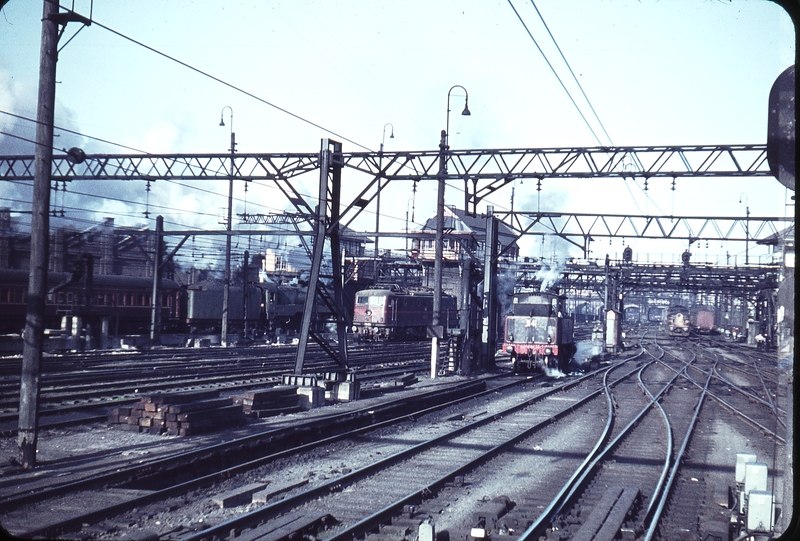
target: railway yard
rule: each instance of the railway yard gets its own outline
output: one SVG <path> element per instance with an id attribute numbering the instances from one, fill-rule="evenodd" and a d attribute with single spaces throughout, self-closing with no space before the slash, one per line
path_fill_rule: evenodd
<path id="1" fill-rule="evenodd" d="M 167 2 L 44 2 L 0 2 L 0 43 L 13 54 L 1 64 L 0 205 L 0 531 L 6 538 L 102 541 L 768 541 L 799 538 L 794 493 L 795 217 L 797 2 L 587 2 L 583 4 L 522 2 Z"/>
<path id="2" fill-rule="evenodd" d="M 351 351 L 351 369 L 358 377 L 359 393 L 342 396 L 343 384 L 315 382 L 321 390 L 289 401 L 281 390 L 310 383 L 282 378 L 293 359 L 293 347 L 161 350 L 48 357 L 41 391 L 42 413 L 36 470 L 24 470 L 15 463 L 14 405 L 20 374 L 12 359 L 3 364 L 0 523 L 13 535 L 26 538 L 231 540 L 327 539 L 453 539 L 734 539 L 743 531 L 745 516 L 739 514 L 738 460 L 758 469 L 760 492 L 772 498 L 766 516 L 791 513 L 791 476 L 786 474 L 787 450 L 791 444 L 792 398 L 775 354 L 721 339 L 673 339 L 657 326 L 629 331 L 624 349 L 587 369 L 552 378 L 540 373 L 514 373 L 511 362 L 499 357 L 496 369 L 475 376 L 451 375 L 431 379 L 426 372 L 430 343 L 366 344 Z M 181 433 L 180 421 L 192 423 L 192 412 L 210 412 L 197 404 L 237 411 L 241 417 L 223 417 L 219 424 L 195 424 Z M 309 348 L 306 368 L 321 375 L 331 368 L 323 355 Z"/>

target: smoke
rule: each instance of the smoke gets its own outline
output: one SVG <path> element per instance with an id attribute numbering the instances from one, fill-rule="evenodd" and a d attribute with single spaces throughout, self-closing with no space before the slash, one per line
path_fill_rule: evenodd
<path id="1" fill-rule="evenodd" d="M 502 314 L 507 315 L 511 314 L 512 304 L 512 298 L 514 291 L 516 280 L 516 275 L 514 269 L 509 269 L 498 276 L 496 282 L 497 298 Z"/>
<path id="2" fill-rule="evenodd" d="M 554 287 L 561 279 L 564 268 L 559 260 L 557 264 L 552 266 L 543 262 L 541 267 L 535 274 L 535 278 L 541 282 L 540 291 L 544 292 Z"/>

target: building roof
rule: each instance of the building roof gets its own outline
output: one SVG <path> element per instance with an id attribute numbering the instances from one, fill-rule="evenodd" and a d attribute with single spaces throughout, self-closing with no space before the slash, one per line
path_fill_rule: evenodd
<path id="1" fill-rule="evenodd" d="M 451 206 L 444 209 L 444 229 L 445 233 L 472 233 L 478 239 L 482 241 L 485 239 L 486 229 L 486 218 L 484 215 L 476 216 L 469 215 L 464 211 Z M 499 220 L 498 232 L 498 236 L 502 245 L 516 244 L 516 239 L 517 235 L 503 222 Z M 427 220 L 421 229 L 416 231 L 428 232 L 436 230 L 436 214 Z"/>
<path id="2" fill-rule="evenodd" d="M 795 225 L 793 224 L 782 231 L 780 231 L 763 239 L 757 241 L 757 244 L 762 245 L 774 245 L 772 246 L 780 245 L 783 241 L 789 246 L 794 246 L 795 229 Z"/>

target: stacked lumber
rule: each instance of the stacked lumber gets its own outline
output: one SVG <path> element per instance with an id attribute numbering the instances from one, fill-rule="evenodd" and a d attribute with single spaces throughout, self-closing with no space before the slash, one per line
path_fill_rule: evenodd
<path id="1" fill-rule="evenodd" d="M 237 403 L 241 403 L 244 414 L 251 417 L 260 418 L 297 412 L 302 410 L 300 399 L 302 397 L 298 393 L 298 386 L 294 385 L 279 385 L 273 387 L 248 391 L 235 399 Z"/>
<path id="2" fill-rule="evenodd" d="M 110 425 L 126 430 L 157 435 L 164 434 L 185 436 L 218 430 L 244 424 L 246 420 L 241 406 L 234 403 L 233 398 L 219 398 L 219 391 L 196 391 L 198 392 L 158 393 L 142 397 L 140 401 L 129 407 L 110 408 L 108 420 Z"/>

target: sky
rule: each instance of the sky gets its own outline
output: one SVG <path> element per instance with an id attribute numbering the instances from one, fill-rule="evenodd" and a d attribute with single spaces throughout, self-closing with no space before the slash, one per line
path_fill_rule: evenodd
<path id="1" fill-rule="evenodd" d="M 344 151 L 436 150 L 450 101 L 450 146 L 454 149 L 538 148 L 616 146 L 766 144 L 768 94 L 777 76 L 795 62 L 795 36 L 792 21 L 778 4 L 760 0 L 569 0 L 439 0 L 435 1 L 277 0 L 206 2 L 183 0 L 62 0 L 62 4 L 99 23 L 86 27 L 70 22 L 61 40 L 57 70 L 56 125 L 92 138 L 56 130 L 55 148 L 81 147 L 88 153 L 226 153 L 233 129 L 240 153 L 317 152 L 324 137 L 342 142 Z M 642 180 L 545 180 L 538 195 L 533 181 L 514 185 L 514 210 L 690 216 L 776 216 L 794 215 L 789 193 L 776 179 L 679 179 L 673 191 L 670 179 L 651 180 L 646 191 Z M 110 215 L 118 226 L 154 226 L 155 215 L 163 214 L 167 229 L 218 228 L 227 203 L 227 182 L 205 181 L 183 182 L 123 182 L 74 181 L 52 196 L 51 205 L 65 213 L 50 225 L 86 228 Z M 42 1 L 10 0 L 0 11 L 0 131 L 33 140 L 33 123 L 7 114 L 35 119 Z M 404 231 L 407 213 L 413 230 L 435 213 L 435 181 L 426 181 L 413 193 L 408 182 L 393 182 L 382 192 L 381 231 Z M 236 183 L 234 213 L 280 212 L 292 208 L 272 185 L 251 185 L 247 193 Z M 638 259 L 679 261 L 686 242 L 626 239 Z M 580 251 L 557 239 L 522 238 L 522 255 L 582 256 Z M 0 207 L 30 210 L 30 186 L 9 183 L 0 189 Z M 691 247 L 709 260 L 744 255 L 743 243 L 718 242 Z M 197 237 L 178 256 L 216 262 L 213 248 L 223 240 Z M 32 143 L 0 133 L 0 155 L 33 155 Z M 595 242 L 590 257 L 621 256 L 622 240 Z M 275 247 L 274 237 L 235 241 L 234 252 Z M 511 185 L 482 202 L 503 211 L 511 207 Z M 375 208 L 371 207 L 351 226 L 358 231 L 375 231 Z M 317 174 L 296 179 L 300 191 L 314 197 Z M 450 184 L 446 204 L 464 204 L 460 185 Z M 354 196 L 358 182 L 344 172 L 344 199 Z M 470 116 L 460 116 L 464 95 L 461 86 L 469 93 Z M 404 241 L 385 239 L 380 247 L 401 249 Z M 750 244 L 751 257 L 767 252 Z M 13 214 L 16 223 L 25 223 L 26 214 Z M 281 239 L 294 252 L 298 243 Z"/>

